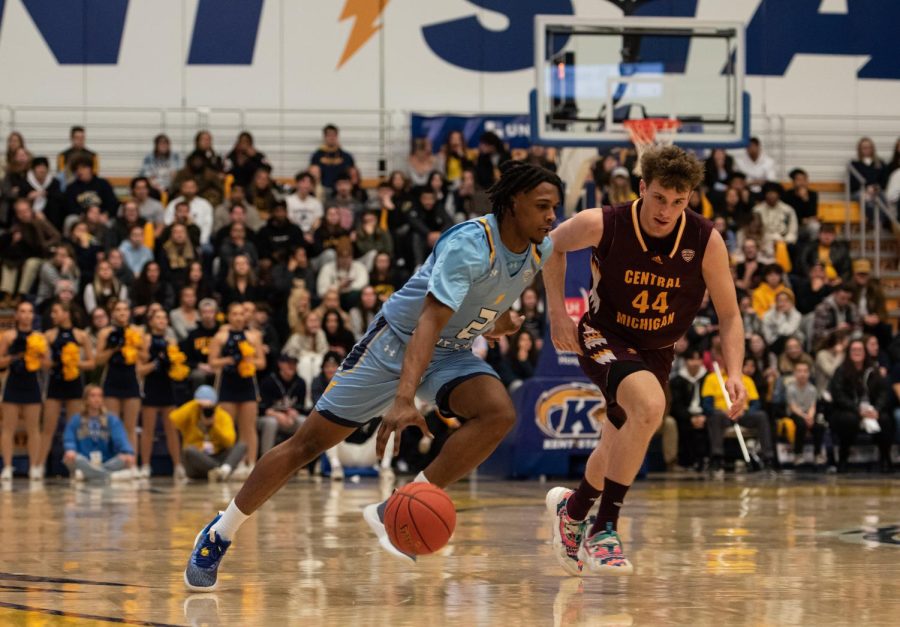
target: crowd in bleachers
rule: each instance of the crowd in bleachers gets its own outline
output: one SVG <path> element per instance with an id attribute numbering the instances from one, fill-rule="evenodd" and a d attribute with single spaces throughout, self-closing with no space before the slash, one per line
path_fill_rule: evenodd
<path id="1" fill-rule="evenodd" d="M 54 158 L 31 153 L 22 134 L 10 133 L 0 171 L 0 306 L 14 311 L 14 328 L 0 339 L 0 364 L 27 387 L 38 374 L 47 400 L 4 394 L 2 429 L 3 478 L 10 478 L 14 435 L 22 419 L 28 432 L 30 475 L 39 480 L 57 443 L 57 422 L 63 412 L 72 434 L 64 440 L 67 464 L 82 475 L 115 458 L 109 473 L 125 472 L 133 464 L 148 476 L 158 419 L 176 475 L 243 478 L 259 455 L 296 429 L 380 307 L 427 256 L 441 233 L 455 223 L 491 211 L 486 191 L 499 175 L 499 164 L 514 157 L 555 169 L 554 154 L 539 147 L 511 152 L 493 132 L 482 135 L 477 149 L 467 147 L 462 133 L 451 132 L 436 152 L 426 138 L 414 138 L 406 167 L 367 185 L 333 125 L 323 128 L 322 144 L 289 182 L 275 177 L 264 153 L 244 131 L 225 154 L 219 154 L 209 131 L 199 131 L 190 154 L 178 155 L 165 135 L 158 135 L 124 194 L 102 177 L 103 158 L 89 149 L 85 128 L 72 127 L 69 145 Z M 806 436 L 812 439 L 814 465 L 830 465 L 823 444 L 836 444 L 834 463 L 843 471 L 858 434 L 868 431 L 881 450 L 881 468 L 888 471 L 900 377 L 900 350 L 887 317 L 885 297 L 866 259 L 854 260 L 831 224 L 817 220 L 817 196 L 803 170 L 793 169 L 788 190 L 777 181 L 776 166 L 756 140 L 734 155 L 715 149 L 706 161 L 706 178 L 690 206 L 714 221 L 730 251 L 749 342 L 745 370 L 757 399 L 746 416 L 764 463 L 777 465 L 774 442 L 788 439 L 800 462 Z M 706 373 L 717 354 L 715 311 L 706 305 L 679 347 L 672 388 L 672 428 L 665 431 L 668 465 L 719 470 L 726 464 L 721 404 Z M 532 376 L 544 336 L 540 278 L 519 300 L 525 321 L 521 332 L 492 348 L 482 341 L 473 347 L 510 387 Z M 593 174 L 604 203 L 621 203 L 635 199 L 634 153 L 617 150 L 598 159 Z M 872 142 L 863 139 L 855 162 L 875 194 L 900 187 L 897 155 L 889 165 L 877 159 Z M 415 438 L 406 443 L 399 463 L 404 470 L 425 462 L 433 443 Z M 92 429 L 108 436 L 97 459 L 76 447 Z M 228 379 L 239 389 L 244 378 L 254 380 L 253 400 L 233 395 Z M 77 393 L 59 391 L 76 379 L 103 386 Z M 330 451 L 327 459 L 340 477 L 340 451 Z M 223 408 L 233 424 L 230 432 L 212 405 Z M 354 440 L 359 447 L 372 442 L 371 429 Z M 121 433 L 102 419 L 121 419 Z M 44 335 L 43 353 L 31 336 Z"/>
<path id="2" fill-rule="evenodd" d="M 776 180 L 776 163 L 763 152 L 759 140 L 752 139 L 747 148 L 730 155 L 723 150 L 713 150 L 706 160 L 706 178 L 691 204 L 713 221 L 729 249 L 747 340 L 744 372 L 752 403 L 740 423 L 757 435 L 762 466 L 850 470 L 851 461 L 877 461 L 879 471 L 892 472 L 891 456 L 900 420 L 900 342 L 889 319 L 886 294 L 868 258 L 851 258 L 850 242 L 839 237 L 834 223 L 819 222 L 818 197 L 803 169 L 792 169 L 787 186 Z M 666 459 L 670 466 L 707 467 L 720 474 L 727 460 L 723 449 L 725 404 L 710 366 L 719 356 L 715 309 L 706 304 L 679 346 L 671 389 L 671 413 L 679 435 L 678 454 Z M 900 168 L 900 144 L 890 165 L 879 159 L 869 138 L 862 138 L 852 166 L 864 174 L 870 196 L 883 195 L 885 186 Z M 854 456 L 856 445 L 866 440 L 878 454 Z M 775 443 L 785 445 L 777 462 Z"/>

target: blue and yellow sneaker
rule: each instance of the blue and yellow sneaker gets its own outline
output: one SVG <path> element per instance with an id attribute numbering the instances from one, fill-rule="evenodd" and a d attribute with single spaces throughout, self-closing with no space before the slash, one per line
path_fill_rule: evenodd
<path id="1" fill-rule="evenodd" d="M 578 554 L 588 572 L 595 574 L 629 575 L 633 573 L 633 567 L 630 561 L 625 557 L 621 540 L 610 522 L 606 522 L 606 530 L 595 533 L 584 540 Z"/>
<path id="2" fill-rule="evenodd" d="M 219 537 L 210 529 L 221 517 L 223 512 L 221 512 L 196 536 L 194 548 L 184 573 L 184 581 L 187 589 L 196 592 L 206 592 L 215 590 L 217 586 L 217 573 L 220 563 L 231 543 Z"/>

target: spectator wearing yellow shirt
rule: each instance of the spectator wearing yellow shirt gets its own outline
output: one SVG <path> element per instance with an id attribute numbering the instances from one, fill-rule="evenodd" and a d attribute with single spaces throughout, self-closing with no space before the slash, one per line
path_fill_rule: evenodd
<path id="1" fill-rule="evenodd" d="M 764 274 L 764 280 L 752 293 L 753 309 L 761 320 L 763 317 L 775 303 L 776 296 L 780 293 L 786 291 L 790 293 L 793 300 L 793 293 L 784 282 L 783 278 L 784 272 L 780 265 L 773 263 L 766 267 Z"/>
<path id="2" fill-rule="evenodd" d="M 713 473 L 720 477 L 723 473 L 724 447 L 725 430 L 733 424 L 727 416 L 727 407 L 722 388 L 715 373 L 706 375 L 701 388 L 701 403 L 706 420 L 710 440 L 711 466 Z M 752 379 L 745 373 L 742 378 L 747 394 L 748 408 L 735 420 L 740 426 L 755 429 L 760 445 L 764 467 L 771 468 L 773 453 L 771 430 L 767 414 L 762 410 L 758 390 Z M 754 365 L 749 357 L 744 363 L 744 368 Z M 727 375 L 723 372 L 723 377 L 727 382 Z"/>
<path id="3" fill-rule="evenodd" d="M 201 385 L 195 392 L 194 399 L 172 411 L 169 418 L 181 434 L 183 442 L 182 462 L 188 478 L 195 479 L 207 478 L 211 481 L 224 481 L 229 477 L 233 469 L 246 454 L 246 443 L 235 443 L 236 435 L 232 416 L 222 409 L 216 406 L 218 399 L 215 391 L 211 386 Z"/>

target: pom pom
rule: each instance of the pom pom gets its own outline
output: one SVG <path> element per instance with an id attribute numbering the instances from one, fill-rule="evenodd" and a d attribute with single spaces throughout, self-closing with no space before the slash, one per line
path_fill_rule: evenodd
<path id="1" fill-rule="evenodd" d="M 76 342 L 68 342 L 62 348 L 60 354 L 60 360 L 62 367 L 63 380 L 68 381 L 72 381 L 78 379 L 80 372 L 79 368 L 80 354 L 80 348 Z"/>
<path id="2" fill-rule="evenodd" d="M 48 349 L 46 339 L 41 333 L 33 332 L 26 338 L 26 345 L 24 357 L 25 367 L 28 372 L 37 372 L 41 367 L 42 358 L 46 355 Z"/>
<path id="3" fill-rule="evenodd" d="M 180 350 L 176 344 L 169 344 L 167 347 L 167 355 L 170 366 L 168 372 L 170 378 L 174 381 L 184 381 L 190 375 L 190 369 L 186 364 L 187 359 L 185 354 Z"/>

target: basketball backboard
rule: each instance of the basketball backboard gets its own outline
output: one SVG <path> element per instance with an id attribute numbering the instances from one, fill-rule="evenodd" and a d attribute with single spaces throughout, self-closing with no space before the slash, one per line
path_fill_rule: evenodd
<path id="1" fill-rule="evenodd" d="M 535 20 L 535 53 L 536 87 L 531 96 L 531 130 L 534 143 L 564 146 L 619 146 L 631 143 L 623 120 L 645 118 L 669 118 L 681 121 L 674 143 L 688 148 L 745 146 L 749 135 L 749 97 L 744 90 L 744 27 L 741 23 L 704 21 L 687 18 L 630 17 L 612 20 L 540 14 Z"/>

